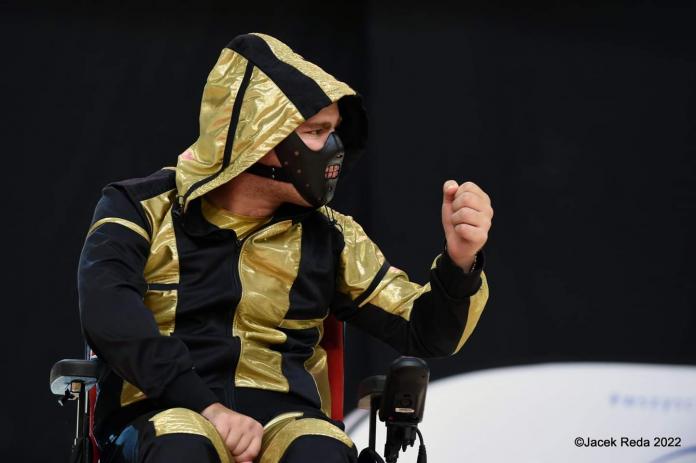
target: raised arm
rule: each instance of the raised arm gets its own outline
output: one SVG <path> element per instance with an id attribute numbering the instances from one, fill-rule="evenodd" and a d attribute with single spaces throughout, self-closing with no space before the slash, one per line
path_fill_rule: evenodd
<path id="1" fill-rule="evenodd" d="M 406 273 L 390 265 L 377 246 L 351 217 L 337 215 L 343 232 L 343 244 L 337 281 L 337 289 L 332 309 L 338 318 L 354 325 L 387 343 L 402 354 L 426 357 L 441 357 L 457 353 L 473 331 L 481 315 L 488 297 L 488 286 L 482 270 L 484 266 L 484 256 L 482 252 L 477 253 L 475 267 L 469 272 L 465 272 L 453 262 L 446 252 L 436 257 L 430 272 L 429 282 L 423 286 L 410 281 Z"/>

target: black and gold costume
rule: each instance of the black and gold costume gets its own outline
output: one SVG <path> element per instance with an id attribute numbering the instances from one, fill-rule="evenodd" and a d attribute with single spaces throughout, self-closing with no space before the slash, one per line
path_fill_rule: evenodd
<path id="1" fill-rule="evenodd" d="M 333 102 L 338 102 L 344 122 L 337 129 L 345 143 L 347 160 L 363 148 L 362 108 L 354 91 L 270 36 L 251 34 L 238 37 L 223 50 L 206 83 L 200 114 L 200 138 L 179 158 L 176 168 L 165 168 L 147 177 L 114 183 L 104 188 L 80 259 L 79 280 L 81 319 L 88 344 L 109 367 L 100 379 L 96 415 L 96 433 L 101 446 L 108 449 L 125 427 L 139 420 L 161 433 L 205 434 L 212 428 L 197 413 L 217 401 L 274 429 L 264 440 L 264 451 L 279 458 L 295 439 L 272 441 L 279 425 L 289 426 L 296 438 L 327 426 L 330 404 L 325 351 L 319 346 L 324 319 L 331 313 L 381 339 L 403 353 L 426 357 L 451 355 L 459 350 L 475 328 L 489 294 L 480 253 L 474 271 L 465 274 L 444 254 L 436 259 L 427 285 L 410 282 L 404 272 L 393 267 L 355 221 L 327 207 L 316 209 L 285 204 L 267 222 L 236 216 L 215 207 L 204 195 L 249 168 L 307 119 Z M 333 424 L 334 439 L 341 441 L 345 435 Z M 212 439 L 207 448 L 219 448 Z"/>

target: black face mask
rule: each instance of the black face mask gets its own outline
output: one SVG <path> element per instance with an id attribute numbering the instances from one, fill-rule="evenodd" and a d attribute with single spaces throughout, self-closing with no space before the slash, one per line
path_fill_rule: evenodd
<path id="1" fill-rule="evenodd" d="M 313 151 L 304 143 L 294 130 L 290 135 L 275 147 L 275 151 L 283 167 L 272 167 L 257 163 L 250 167 L 246 172 L 280 181 L 292 183 L 304 199 L 314 207 L 319 207 L 328 203 L 333 197 L 338 179 L 345 156 L 344 146 L 336 133 L 329 134 L 325 144 L 319 151 Z"/>

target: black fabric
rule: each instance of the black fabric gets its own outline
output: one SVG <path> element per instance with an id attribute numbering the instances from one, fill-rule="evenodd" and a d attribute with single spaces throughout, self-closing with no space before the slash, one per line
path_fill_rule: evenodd
<path id="1" fill-rule="evenodd" d="M 149 419 L 157 412 L 152 412 L 140 416 L 132 422 L 115 438 L 114 442 L 103 449 L 100 463 L 213 463 L 219 463 L 220 459 L 211 441 L 204 436 L 184 433 L 168 434 L 157 437 L 153 424 Z"/>
<path id="2" fill-rule="evenodd" d="M 305 397 L 312 394 L 307 394 L 307 390 L 302 394 L 298 394 L 296 389 L 288 393 L 276 391 L 252 388 L 236 388 L 234 392 L 235 394 L 235 410 L 245 415 L 252 417 L 262 424 L 265 424 L 273 418 L 281 414 L 298 411 L 304 413 L 305 416 L 311 416 L 322 419 L 329 419 L 318 409 L 315 399 Z"/>
<path id="3" fill-rule="evenodd" d="M 264 40 L 254 34 L 246 34 L 235 37 L 226 47 L 239 53 L 254 64 L 269 77 L 292 102 L 304 118 L 308 119 L 317 113 L 323 108 L 331 104 L 331 100 L 319 86 L 316 82 L 295 68 L 277 58 Z"/>
<path id="4" fill-rule="evenodd" d="M 162 405 L 182 406 L 198 411 L 218 399 L 196 373 L 187 345 L 178 337 L 161 336 L 151 311 L 145 306 L 143 299 L 147 286 L 143 272 L 149 252 L 149 244 L 142 236 L 119 224 L 107 223 L 98 228 L 86 239 L 80 259 L 78 273 L 78 290 L 80 298 L 80 315 L 85 338 L 92 349 L 109 367 L 100 380 L 100 396 L 97 402 L 97 431 L 102 437 L 114 430 L 101 420 L 120 407 L 120 393 L 122 378 L 135 385 L 151 399 L 162 401 Z M 135 219 L 144 214 L 134 197 L 128 194 L 134 183 L 142 191 L 144 181 L 124 182 L 106 188 L 95 212 L 95 218 L 102 217 L 108 210 L 108 216 Z M 152 183 L 163 187 L 160 173 L 156 173 Z M 147 226 L 147 220 L 134 222 L 143 227 Z M 115 423 L 126 418 L 114 418 Z M 104 396 L 105 391 L 112 392 Z"/>
<path id="5" fill-rule="evenodd" d="M 357 462 L 357 451 L 355 447 L 348 447 L 343 443 L 333 438 L 319 435 L 305 435 L 294 440 L 290 445 L 278 463 L 302 463 L 311 462 L 334 463 L 353 463 Z"/>
<path id="6" fill-rule="evenodd" d="M 201 200 L 192 201 L 185 218 L 187 227 L 179 220 L 174 221 L 177 248 L 179 255 L 180 287 L 178 297 L 174 335 L 181 339 L 191 350 L 194 364 L 209 386 L 224 391 L 224 405 L 237 409 L 232 383 L 240 349 L 240 340 L 232 336 L 232 327 L 235 310 L 241 296 L 241 286 L 237 270 L 240 244 L 232 230 L 221 230 L 204 220 L 200 208 Z"/>
<path id="7" fill-rule="evenodd" d="M 281 354 L 281 369 L 289 384 L 288 392 L 235 386 L 234 379 L 241 350 L 241 340 L 231 332 L 242 289 L 238 269 L 240 248 L 243 244 L 231 230 L 220 229 L 204 219 L 200 199 L 193 200 L 185 216 L 170 210 L 178 256 L 179 282 L 173 286 L 147 282 L 143 274 L 150 249 L 148 240 L 124 226 L 108 223 L 98 228 L 86 241 L 81 258 L 79 283 L 82 318 L 86 338 L 99 357 L 111 366 L 100 380 L 96 433 L 100 443 L 106 442 L 136 416 L 154 410 L 173 407 L 183 407 L 199 412 L 212 403 L 219 402 L 262 423 L 282 413 L 296 410 L 321 415 L 321 403 L 316 384 L 304 366 L 319 338 L 319 329 L 296 330 L 282 329 L 287 337 L 284 343 L 268 347 Z M 432 290 L 416 300 L 410 322 L 369 304 L 361 308 L 337 293 L 336 287 L 341 251 L 345 245 L 343 234 L 336 222 L 317 210 L 286 204 L 279 208 L 269 225 L 289 219 L 301 229 L 301 251 L 299 268 L 288 295 L 289 306 L 284 318 L 288 320 L 324 319 L 332 309 L 340 319 L 348 321 L 390 344 L 405 354 L 424 356 L 443 356 L 452 353 L 466 323 L 468 298 L 451 297 L 462 288 L 474 288 L 481 283 L 477 273 L 464 274 L 442 262 L 431 273 Z M 159 195 L 173 184 L 173 171 L 166 182 L 159 172 L 151 180 L 157 188 L 148 185 L 147 179 L 119 183 L 106 189 L 97 211 L 108 209 L 110 216 L 131 218 L 144 228 L 147 224 L 140 206 L 144 192 Z M 177 289 L 174 330 L 171 336 L 161 336 L 153 315 L 142 301 L 148 289 Z M 144 392 L 147 398 L 125 406 L 119 402 L 124 379 Z M 387 268 L 386 263 L 371 283 L 368 293 L 382 280 Z"/>
<path id="8" fill-rule="evenodd" d="M 402 354 L 429 358 L 447 356 L 454 353 L 466 325 L 470 301 L 469 297 L 471 288 L 479 288 L 481 284 L 480 272 L 483 267 L 477 263 L 477 271 L 465 273 L 451 262 L 442 264 L 440 258 L 437 265 L 430 273 L 431 290 L 423 294 L 414 301 L 409 320 L 368 303 L 358 308 L 358 298 L 354 302 L 349 296 L 336 292 L 331 309 L 338 319 L 349 323 L 383 341 Z M 440 273 L 444 275 L 447 286 L 441 281 Z M 378 275 L 372 282 L 381 281 L 382 277 Z"/>
<path id="9" fill-rule="evenodd" d="M 376 451 L 371 449 L 369 447 L 362 450 L 359 455 L 358 463 L 384 463 L 384 461 L 380 455 Z"/>
<path id="10" fill-rule="evenodd" d="M 291 183 L 291 178 L 287 175 L 287 171 L 279 167 L 272 166 L 261 164 L 258 161 L 243 172 L 271 179 L 288 183 Z"/>
<path id="11" fill-rule="evenodd" d="M 474 267 L 467 272 L 455 264 L 445 250 L 437 261 L 435 274 L 450 297 L 457 299 L 463 299 L 476 293 L 482 284 L 481 274 L 485 265 L 485 254 L 483 250 L 479 251 L 476 256 Z"/>
<path id="12" fill-rule="evenodd" d="M 290 392 L 294 394 L 304 396 L 315 408 L 319 409 L 322 406 L 319 392 L 316 388 L 315 378 L 304 367 L 305 363 L 313 354 L 315 350 L 307 350 L 304 346 L 317 344 L 320 339 L 320 333 L 319 328 L 310 328 L 306 329 L 280 329 L 287 337 L 286 341 L 282 344 L 272 347 L 273 350 L 282 353 L 282 373 L 287 379 Z"/>
<path id="13" fill-rule="evenodd" d="M 178 287 L 178 284 L 168 284 L 148 283 L 147 285 L 148 289 L 153 290 L 160 290 L 165 291 L 175 289 Z"/>
<path id="14" fill-rule="evenodd" d="M 361 97 L 357 96 L 345 96 L 338 101 L 339 110 L 342 120 L 336 130 L 344 144 L 346 155 L 341 171 L 341 178 L 344 183 L 347 177 L 364 154 L 366 147 L 369 127 L 366 112 Z M 339 186 L 341 185 L 341 181 L 339 181 Z"/>
<path id="15" fill-rule="evenodd" d="M 313 212 L 304 219 L 301 240 L 301 247 L 302 251 L 297 275 L 292 285 L 289 296 L 289 308 L 284 318 L 292 320 L 313 319 L 326 317 L 328 313 L 328 303 L 325 307 L 317 303 L 317 301 L 330 301 L 335 288 L 335 280 L 338 269 L 336 255 L 326 250 L 335 247 L 335 241 L 334 227 L 324 215 L 318 212 Z"/>

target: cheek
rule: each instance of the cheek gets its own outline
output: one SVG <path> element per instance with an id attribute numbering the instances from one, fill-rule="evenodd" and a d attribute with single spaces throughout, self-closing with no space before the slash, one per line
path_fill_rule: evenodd
<path id="1" fill-rule="evenodd" d="M 314 151 L 318 151 L 322 149 L 325 144 L 329 134 L 327 133 L 320 136 L 313 136 L 309 134 L 299 134 L 301 139 L 308 148 Z"/>
<path id="2" fill-rule="evenodd" d="M 260 163 L 265 165 L 274 166 L 281 166 L 281 164 L 274 150 L 273 149 L 270 151 L 259 160 Z"/>

